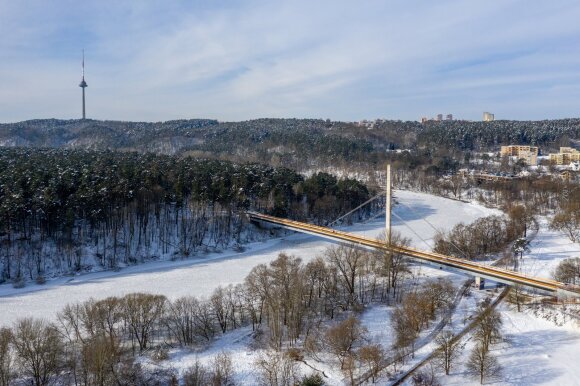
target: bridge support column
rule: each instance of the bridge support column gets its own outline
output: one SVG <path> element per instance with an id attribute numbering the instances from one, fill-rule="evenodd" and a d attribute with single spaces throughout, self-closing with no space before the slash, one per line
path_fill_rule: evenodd
<path id="1" fill-rule="evenodd" d="M 391 188 L 391 165 L 387 163 L 386 178 L 386 203 L 385 207 L 386 213 L 386 230 L 385 237 L 387 245 L 391 245 L 391 193 L 392 195 Z"/>
<path id="2" fill-rule="evenodd" d="M 485 279 L 479 276 L 475 278 L 475 284 L 476 286 L 479 290 L 483 290 L 485 287 Z"/>

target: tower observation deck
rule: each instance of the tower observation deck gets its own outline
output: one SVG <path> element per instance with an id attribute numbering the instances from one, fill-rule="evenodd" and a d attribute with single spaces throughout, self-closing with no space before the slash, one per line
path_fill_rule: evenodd
<path id="1" fill-rule="evenodd" d="M 79 85 L 82 89 L 82 119 L 86 119 L 85 100 L 85 88 L 88 87 L 88 86 L 84 78 L 84 51 L 83 49 L 82 62 L 82 79 Z"/>

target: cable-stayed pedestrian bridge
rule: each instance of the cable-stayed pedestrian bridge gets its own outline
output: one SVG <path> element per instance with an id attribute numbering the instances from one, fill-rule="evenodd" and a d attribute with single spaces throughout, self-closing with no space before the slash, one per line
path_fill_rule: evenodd
<path id="1" fill-rule="evenodd" d="M 551 279 L 529 276 L 522 273 L 490 266 L 468 260 L 413 248 L 391 244 L 371 238 L 316 225 L 276 217 L 254 212 L 247 212 L 251 221 L 272 224 L 292 230 L 325 238 L 337 242 L 350 244 L 369 249 L 377 249 L 402 254 L 440 269 L 455 271 L 509 285 L 520 285 L 542 291 L 558 297 L 571 297 L 580 298 L 580 288 L 576 286 L 571 286 Z"/>

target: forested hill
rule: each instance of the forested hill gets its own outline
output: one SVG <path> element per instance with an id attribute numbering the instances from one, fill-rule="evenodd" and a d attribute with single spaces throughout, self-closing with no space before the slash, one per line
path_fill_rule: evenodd
<path id="1" fill-rule="evenodd" d="M 42 119 L 6 124 L 0 124 L 0 146 L 9 147 L 80 148 L 100 150 L 111 149 L 133 149 L 164 154 L 173 153 L 184 147 L 190 146 L 194 137 L 194 130 L 217 124 L 216 120 L 179 120 L 160 123 L 84 120 L 74 120 Z M 178 143 L 175 147 L 171 146 L 172 143 Z"/>
<path id="2" fill-rule="evenodd" d="M 247 223 L 243 212 L 248 209 L 322 223 L 349 211 L 369 199 L 369 193 L 364 185 L 352 179 L 338 180 L 331 175 L 320 173 L 306 178 L 289 169 L 255 164 L 240 164 L 219 160 L 201 160 L 193 158 L 124 152 L 50 149 L 19 149 L 0 149 L 0 281 L 39 277 L 48 272 L 66 272 L 82 270 L 85 265 L 98 265 L 109 268 L 162 256 L 187 256 L 202 248 L 221 248 L 243 241 Z"/>
<path id="3" fill-rule="evenodd" d="M 536 121 L 506 121 L 484 122 L 455 121 L 431 122 L 423 124 L 417 122 L 385 121 L 376 122 L 372 127 L 360 126 L 354 123 L 307 119 L 261 119 L 239 122 L 222 122 L 200 119 L 159 122 L 155 123 L 87 120 L 63 120 L 49 119 L 28 121 L 0 125 L 0 146 L 9 147 L 81 148 L 97 150 L 132 150 L 162 154 L 179 154 L 186 153 L 196 156 L 227 159 L 237 161 L 249 161 L 288 166 L 297 169 L 333 165 L 341 167 L 341 163 L 375 163 L 383 160 L 386 149 L 421 149 L 429 151 L 444 148 L 451 151 L 472 151 L 495 150 L 502 144 L 528 144 L 540 146 L 544 152 L 575 143 L 580 139 L 580 119 L 571 119 Z"/>

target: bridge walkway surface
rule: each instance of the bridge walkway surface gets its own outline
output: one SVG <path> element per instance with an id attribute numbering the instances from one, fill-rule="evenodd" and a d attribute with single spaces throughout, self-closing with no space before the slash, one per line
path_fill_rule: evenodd
<path id="1" fill-rule="evenodd" d="M 580 288 L 562 283 L 551 279 L 531 276 L 505 269 L 490 266 L 468 260 L 404 246 L 389 244 L 382 241 L 326 227 L 276 217 L 254 212 L 247 212 L 250 220 L 277 225 L 288 229 L 329 239 L 335 242 L 353 244 L 366 248 L 383 250 L 402 254 L 421 261 L 440 269 L 455 271 L 477 277 L 485 278 L 493 281 L 510 285 L 520 285 L 546 292 L 561 298 L 571 297 L 580 298 Z"/>

